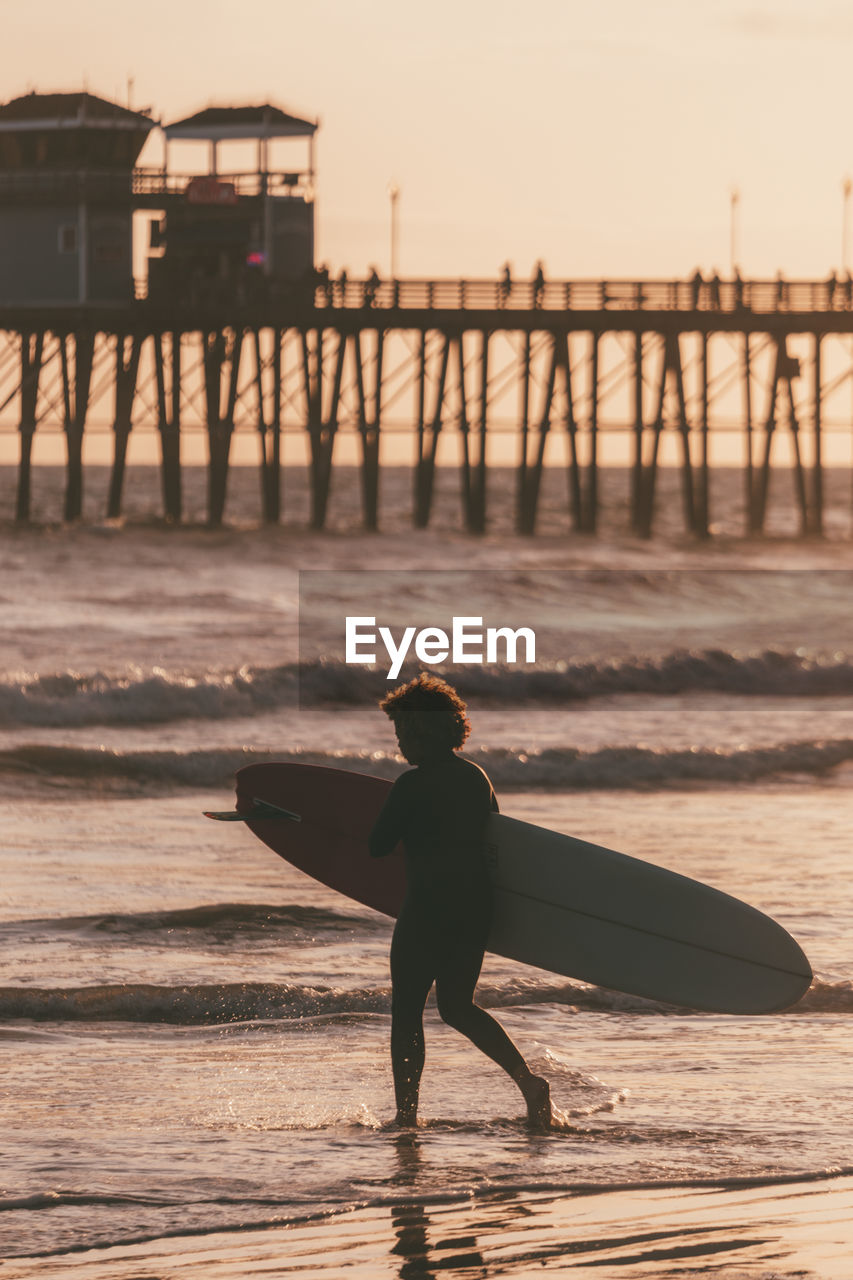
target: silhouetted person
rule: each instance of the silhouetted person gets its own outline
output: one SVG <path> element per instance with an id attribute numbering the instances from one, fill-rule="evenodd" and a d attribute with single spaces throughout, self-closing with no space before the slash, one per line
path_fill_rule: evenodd
<path id="1" fill-rule="evenodd" d="M 345 306 L 346 302 L 346 295 L 348 283 L 348 274 L 346 268 L 342 268 L 338 278 L 338 294 L 340 306 Z"/>
<path id="2" fill-rule="evenodd" d="M 540 259 L 536 264 L 533 280 L 534 306 L 538 310 L 542 305 L 545 283 L 544 265 Z"/>
<path id="3" fill-rule="evenodd" d="M 788 299 L 788 285 L 780 269 L 777 273 L 776 280 L 776 304 L 777 310 L 787 309 Z"/>
<path id="4" fill-rule="evenodd" d="M 508 261 L 503 265 L 500 288 L 500 297 L 501 305 L 505 307 L 512 289 L 512 283 L 511 266 Z"/>
<path id="5" fill-rule="evenodd" d="M 548 1081 L 532 1074 L 523 1057 L 498 1022 L 473 1002 L 492 918 L 493 896 L 485 848 L 487 822 L 498 806 L 489 779 L 480 768 L 457 754 L 471 731 L 464 704 L 453 688 L 436 676 L 424 674 L 393 691 L 379 704 L 393 722 L 401 754 L 414 767 L 398 777 L 370 835 L 369 846 L 372 857 L 388 856 L 402 840 L 406 860 L 407 894 L 394 930 L 391 952 L 392 1002 L 391 1052 L 397 1110 L 395 1123 L 403 1127 L 416 1125 L 420 1082 L 425 1058 L 423 1012 L 433 982 L 441 1019 L 465 1035 L 512 1077 L 526 1100 L 529 1124 L 535 1128 L 549 1128 L 552 1116 Z"/>
<path id="6" fill-rule="evenodd" d="M 690 281 L 691 287 L 691 302 L 693 311 L 699 309 L 702 296 L 704 281 L 701 271 L 698 267 Z"/>
<path id="7" fill-rule="evenodd" d="M 365 284 L 365 301 L 367 305 L 371 307 L 375 305 L 376 293 L 380 283 L 380 277 L 376 268 L 371 266 L 370 273 Z"/>

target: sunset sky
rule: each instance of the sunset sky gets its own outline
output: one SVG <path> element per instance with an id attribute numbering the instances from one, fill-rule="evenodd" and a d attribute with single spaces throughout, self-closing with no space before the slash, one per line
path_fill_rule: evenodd
<path id="1" fill-rule="evenodd" d="M 318 258 L 354 274 L 389 265 L 389 182 L 400 185 L 400 275 L 495 276 L 507 259 L 521 278 L 542 258 L 550 277 L 689 275 L 695 268 L 729 270 L 732 191 L 737 190 L 736 248 L 744 275 L 822 277 L 842 262 L 843 179 L 853 172 L 853 8 L 843 0 L 532 0 L 432 0 L 428 6 L 388 0 L 150 0 L 140 6 L 108 0 L 42 0 L 36 5 L 6 4 L 0 59 L 3 101 L 25 92 L 82 89 L 125 103 L 132 76 L 132 102 L 167 122 L 212 102 L 243 104 L 267 100 L 322 121 L 318 139 Z M 142 160 L 158 160 L 159 142 L 152 140 Z"/>

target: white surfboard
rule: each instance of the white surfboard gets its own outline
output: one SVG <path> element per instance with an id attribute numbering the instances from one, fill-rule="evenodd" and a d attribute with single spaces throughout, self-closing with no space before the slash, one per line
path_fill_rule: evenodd
<path id="1" fill-rule="evenodd" d="M 796 941 L 774 920 L 735 898 L 699 882 L 641 860 L 502 815 L 490 817 L 489 851 L 496 894 L 495 918 L 487 947 L 500 955 L 570 977 L 628 993 L 703 1010 L 743 1014 L 775 1011 L 794 1004 L 811 985 L 811 967 Z M 280 856 L 323 883 L 379 911 L 396 917 L 405 896 L 405 874 L 402 855 L 372 860 L 367 854 L 368 835 L 390 789 L 390 782 L 354 772 L 294 763 L 263 763 L 243 768 L 237 775 L 238 817 Z M 260 814 L 258 805 L 276 806 L 277 812 Z"/>
<path id="2" fill-rule="evenodd" d="M 735 898 L 702 883 L 638 859 L 502 815 L 491 818 L 489 851 L 496 894 L 496 911 L 488 947 L 499 954 L 568 976 L 636 995 L 710 1011 L 741 1013 L 769 1012 L 790 1006 L 804 994 L 813 979 L 809 962 L 792 936 L 769 916 Z"/>

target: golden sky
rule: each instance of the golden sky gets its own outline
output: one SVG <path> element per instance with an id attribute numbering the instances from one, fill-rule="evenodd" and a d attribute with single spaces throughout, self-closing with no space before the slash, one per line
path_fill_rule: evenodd
<path id="1" fill-rule="evenodd" d="M 729 268 L 732 192 L 737 189 L 736 252 L 745 276 L 823 277 L 841 263 L 844 178 L 853 171 L 853 10 L 848 0 L 525 0 L 430 0 L 429 5 L 396 0 L 156 0 L 133 6 L 117 0 L 42 0 L 36 5 L 5 4 L 0 62 L 4 100 L 30 90 L 88 90 L 124 102 L 131 76 L 133 103 L 167 122 L 211 102 L 238 104 L 271 100 L 299 114 L 318 117 L 318 258 L 361 275 L 372 262 L 387 272 L 389 253 L 389 182 L 400 185 L 400 274 L 494 276 L 507 259 L 521 278 L 542 258 L 549 276 L 655 277 Z M 160 156 L 153 140 L 142 161 Z"/>

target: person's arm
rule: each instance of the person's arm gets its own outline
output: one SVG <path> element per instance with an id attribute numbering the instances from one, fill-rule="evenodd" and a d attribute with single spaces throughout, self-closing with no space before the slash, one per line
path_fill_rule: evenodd
<path id="1" fill-rule="evenodd" d="M 405 795 L 407 785 L 403 780 L 409 775 L 403 774 L 395 782 L 375 823 L 368 838 L 368 848 L 371 857 L 378 858 L 390 855 L 403 837 L 407 810 Z"/>

